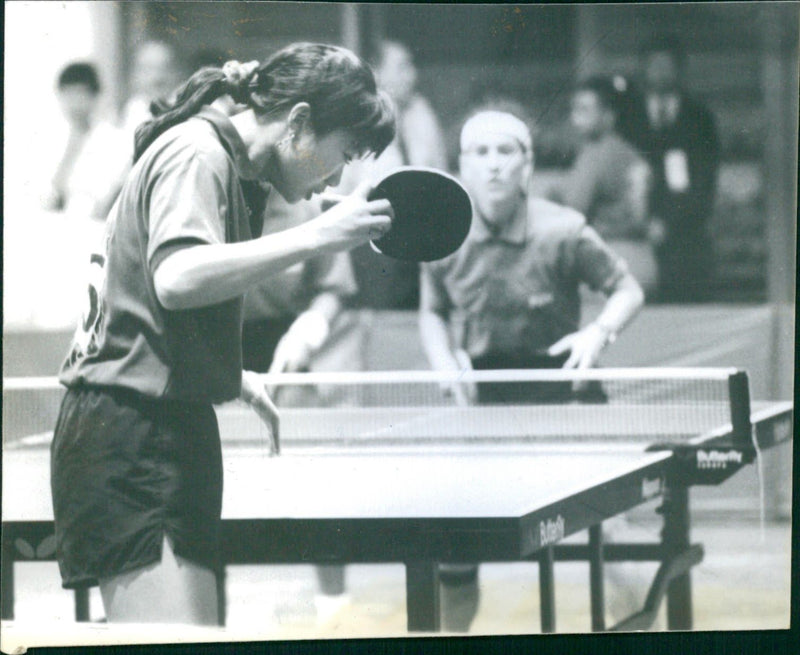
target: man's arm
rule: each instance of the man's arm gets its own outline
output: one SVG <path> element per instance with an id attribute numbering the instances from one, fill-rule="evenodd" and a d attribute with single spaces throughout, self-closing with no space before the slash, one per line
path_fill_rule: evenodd
<path id="1" fill-rule="evenodd" d="M 423 348 L 431 367 L 438 371 L 458 371 L 472 369 L 466 352 L 454 349 L 449 333 L 447 319 L 451 307 L 447 291 L 433 272 L 423 265 L 420 277 L 420 310 L 418 319 Z M 440 386 L 445 397 L 451 398 L 459 405 L 469 405 L 475 400 L 477 393 L 474 384 L 469 383 L 445 382 Z"/>
<path id="2" fill-rule="evenodd" d="M 420 275 L 420 308 L 418 320 L 423 349 L 431 366 L 434 370 L 458 370 L 459 366 L 451 346 L 447 322 L 447 304 L 446 292 L 436 278 L 434 273 L 426 265 L 422 265 Z"/>
<path id="3" fill-rule="evenodd" d="M 606 333 L 607 340 L 613 341 L 616 337 L 640 311 L 644 303 L 644 294 L 638 282 L 630 273 L 625 273 L 614 285 L 600 314 L 593 323 Z"/>
<path id="4" fill-rule="evenodd" d="M 644 303 L 644 293 L 635 278 L 629 273 L 625 264 L 592 229 L 584 224 L 567 243 L 563 252 L 565 272 L 588 284 L 591 288 L 602 291 L 608 298 L 598 318 L 582 329 L 564 337 L 549 348 L 548 353 L 552 356 L 570 352 L 564 368 L 589 368 L 596 363 L 604 347 L 615 340 L 616 336 L 638 312 Z"/>
<path id="5" fill-rule="evenodd" d="M 548 349 L 548 355 L 555 356 L 569 351 L 570 355 L 564 364 L 564 368 L 590 368 L 596 364 L 604 348 L 615 340 L 617 335 L 624 329 L 640 310 L 644 302 L 644 294 L 639 283 L 627 272 L 615 284 L 599 316 L 590 324 L 578 331 L 564 337 Z"/>
<path id="6" fill-rule="evenodd" d="M 433 311 L 422 309 L 419 313 L 419 327 L 424 351 L 431 366 L 435 370 L 459 370 L 459 365 L 450 344 L 447 323 L 442 316 Z"/>
<path id="7" fill-rule="evenodd" d="M 462 359 L 452 349 L 445 319 L 434 311 L 426 310 L 421 310 L 419 314 L 419 324 L 424 350 L 432 368 L 438 371 L 453 371 L 472 370 L 468 355 L 463 351 L 458 351 Z M 448 381 L 441 383 L 440 387 L 445 398 L 452 399 L 458 406 L 465 406 L 473 404 L 477 396 L 477 390 L 474 383 L 464 382 Z"/>

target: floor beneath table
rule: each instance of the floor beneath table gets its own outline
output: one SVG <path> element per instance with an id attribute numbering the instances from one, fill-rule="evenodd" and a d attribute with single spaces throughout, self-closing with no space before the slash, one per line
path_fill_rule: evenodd
<path id="1" fill-rule="evenodd" d="M 404 568 L 399 565 L 350 565 L 346 572 L 348 595 L 345 602 L 325 608 L 315 605 L 317 589 L 315 570 L 310 566 L 238 566 L 228 568 L 228 630 L 232 633 L 258 631 L 258 639 L 332 638 L 406 635 Z M 763 530 L 757 521 L 717 522 L 704 521 L 693 528 L 692 539 L 705 545 L 706 557 L 693 573 L 695 630 L 781 629 L 789 626 L 791 531 L 790 523 L 766 523 Z M 482 601 L 471 634 L 522 634 L 539 632 L 538 572 L 535 564 L 484 564 L 481 568 Z M 18 565 L 16 617 L 20 623 L 35 621 L 41 630 L 71 622 L 72 595 L 60 589 L 56 565 L 52 563 Z M 557 632 L 584 632 L 589 631 L 588 567 L 585 563 L 556 563 Z M 628 611 L 642 602 L 655 570 L 655 563 L 607 565 L 606 587 L 609 624 L 615 620 L 615 613 Z M 633 517 L 629 540 L 658 538 L 658 523 Z M 104 614 L 97 589 L 91 593 L 92 620 L 101 620 Z M 619 579 L 634 582 L 631 590 L 613 583 Z M 665 627 L 663 608 L 658 628 Z"/>

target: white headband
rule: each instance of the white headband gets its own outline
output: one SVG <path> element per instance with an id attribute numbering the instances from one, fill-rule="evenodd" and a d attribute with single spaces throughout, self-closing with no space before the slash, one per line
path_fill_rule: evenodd
<path id="1" fill-rule="evenodd" d="M 524 147 L 527 154 L 532 152 L 532 140 L 530 131 L 523 121 L 509 113 L 500 111 L 482 111 L 469 119 L 462 128 L 460 139 L 460 146 L 462 153 L 481 140 L 482 136 L 488 134 L 500 134 L 513 137 Z"/>

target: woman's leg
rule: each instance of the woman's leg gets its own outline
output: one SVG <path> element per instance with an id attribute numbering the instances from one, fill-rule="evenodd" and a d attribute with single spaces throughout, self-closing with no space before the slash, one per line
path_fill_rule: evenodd
<path id="1" fill-rule="evenodd" d="M 445 632 L 468 632 L 478 610 L 480 599 L 480 592 L 478 578 L 478 564 L 440 564 L 439 569 L 441 586 L 440 609 L 442 627 Z"/>
<path id="2" fill-rule="evenodd" d="M 162 623 L 208 625 L 218 625 L 216 577 L 212 571 L 175 555 L 169 541 L 165 535 L 161 561 L 116 576 L 100 579 L 100 589 L 108 623 Z"/>

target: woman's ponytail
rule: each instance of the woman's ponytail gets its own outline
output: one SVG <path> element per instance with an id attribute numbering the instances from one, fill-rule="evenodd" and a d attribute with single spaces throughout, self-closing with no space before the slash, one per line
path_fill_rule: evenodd
<path id="1" fill-rule="evenodd" d="M 221 69 L 217 68 L 205 68 L 196 72 L 177 92 L 175 102 L 155 101 L 151 104 L 151 113 L 153 118 L 143 123 L 136 129 L 135 136 L 134 163 L 152 142 L 166 130 L 186 120 L 195 114 L 205 105 L 210 103 L 229 92 L 227 80 Z"/>
<path id="2" fill-rule="evenodd" d="M 260 115 L 273 115 L 290 110 L 297 102 L 307 102 L 311 107 L 311 128 L 320 137 L 338 129 L 346 129 L 351 135 L 359 154 L 373 153 L 380 154 L 395 137 L 395 121 L 393 107 L 385 94 L 377 90 L 374 76 L 368 66 L 351 52 L 339 47 L 320 44 L 298 43 L 280 50 L 262 64 L 256 61 L 245 63 L 230 61 L 221 68 L 201 68 L 179 89 L 173 102 L 155 102 L 150 109 L 154 117 L 138 127 L 135 135 L 134 162 L 138 159 L 148 146 L 163 132 L 195 115 L 204 106 L 223 96 L 229 95 L 236 103 L 248 106 Z"/>

